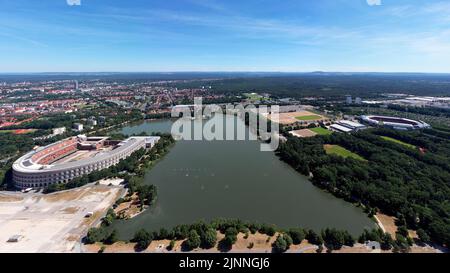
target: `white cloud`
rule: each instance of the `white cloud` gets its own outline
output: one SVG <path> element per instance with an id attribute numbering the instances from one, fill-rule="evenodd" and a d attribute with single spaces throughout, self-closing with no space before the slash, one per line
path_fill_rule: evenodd
<path id="1" fill-rule="evenodd" d="M 67 4 L 71 6 L 76 6 L 74 5 L 78 6 L 81 5 L 81 0 L 66 0 Z"/>
<path id="2" fill-rule="evenodd" d="M 371 6 L 380 6 L 382 4 L 381 1 L 382 0 L 366 0 L 368 5 Z"/>
<path id="3" fill-rule="evenodd" d="M 421 17 L 427 20 L 432 16 L 431 20 L 432 19 L 441 22 L 450 21 L 450 2 L 444 2 L 440 1 L 440 2 L 429 3 L 422 5 L 406 5 L 392 6 L 386 10 L 386 14 L 397 17 L 403 17 L 401 18 L 412 17 Z"/>

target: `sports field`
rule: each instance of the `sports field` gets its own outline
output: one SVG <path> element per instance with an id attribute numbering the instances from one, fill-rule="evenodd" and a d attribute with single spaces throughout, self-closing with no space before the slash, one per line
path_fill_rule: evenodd
<path id="1" fill-rule="evenodd" d="M 293 112 L 279 113 L 279 118 L 278 122 L 281 124 L 293 124 L 302 121 L 307 121 L 305 122 L 312 121 L 318 121 L 325 120 L 326 118 L 320 115 L 307 111 L 295 111 L 297 112 Z M 273 121 L 273 119 L 270 114 L 269 116 L 268 114 L 267 118 Z"/>
<path id="2" fill-rule="evenodd" d="M 309 129 L 317 134 L 322 135 L 331 135 L 332 133 L 332 131 L 330 131 L 322 127 L 317 127 L 315 128 L 314 128 Z"/>
<path id="3" fill-rule="evenodd" d="M 381 136 L 381 138 L 387 141 L 393 142 L 404 146 L 412 149 L 416 149 L 416 146 L 413 145 L 396 139 L 389 137 L 385 136 Z"/>
<path id="4" fill-rule="evenodd" d="M 296 119 L 303 121 L 318 120 L 322 119 L 322 117 L 318 115 L 307 115 L 303 116 L 297 116 Z"/>
<path id="5" fill-rule="evenodd" d="M 331 145 L 327 144 L 323 146 L 327 154 L 333 154 L 341 156 L 346 158 L 349 157 L 356 159 L 356 160 L 367 161 L 367 160 L 362 157 L 361 156 L 350 151 L 338 145 Z"/>

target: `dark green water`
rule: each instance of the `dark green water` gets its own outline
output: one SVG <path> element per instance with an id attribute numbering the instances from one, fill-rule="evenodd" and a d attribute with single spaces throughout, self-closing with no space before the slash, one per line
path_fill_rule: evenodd
<path id="1" fill-rule="evenodd" d="M 162 227 L 169 228 L 182 223 L 189 224 L 201 219 L 209 220 L 217 217 L 236 218 L 274 224 L 281 227 L 302 227 L 320 230 L 329 226 L 350 231 L 353 235 L 358 235 L 366 228 L 375 227 L 374 223 L 360 209 L 313 186 L 306 178 L 278 159 L 273 152 L 260 152 L 260 141 L 178 141 L 169 154 L 147 173 L 145 181 L 158 187 L 158 200 L 155 206 L 132 219 L 124 221 L 117 221 L 114 225 L 123 239 L 130 239 L 136 230 L 143 228 L 150 230 L 157 230 Z M 145 132 L 170 131 L 172 120 L 147 122 L 123 128 L 122 132 L 126 134 Z"/>

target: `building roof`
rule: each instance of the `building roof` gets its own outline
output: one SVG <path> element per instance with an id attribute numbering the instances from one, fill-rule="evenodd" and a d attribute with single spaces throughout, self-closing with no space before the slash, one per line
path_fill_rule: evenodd
<path id="1" fill-rule="evenodd" d="M 351 127 L 357 128 L 366 127 L 366 126 L 360 123 L 347 120 L 341 120 L 337 123 L 344 125 L 347 125 Z"/>
<path id="2" fill-rule="evenodd" d="M 347 127 L 341 126 L 343 125 L 336 124 L 332 124 L 330 127 L 333 129 L 343 132 L 345 132 L 345 133 L 353 131 L 353 130 Z"/>

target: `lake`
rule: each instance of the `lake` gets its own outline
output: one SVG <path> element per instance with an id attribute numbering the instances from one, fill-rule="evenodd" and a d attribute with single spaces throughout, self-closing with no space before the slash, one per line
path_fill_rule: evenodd
<path id="1" fill-rule="evenodd" d="M 156 164 L 145 176 L 145 183 L 157 185 L 158 197 L 155 205 L 132 219 L 115 221 L 114 226 L 122 239 L 130 239 L 137 229 L 158 230 L 163 226 L 168 229 L 178 224 L 189 224 L 201 219 L 208 220 L 219 217 L 234 218 L 272 224 L 285 228 L 292 227 L 311 228 L 318 231 L 329 226 L 347 230 L 355 236 L 359 235 L 365 228 L 374 228 L 375 224 L 362 210 L 317 188 L 305 177 L 280 160 L 273 152 L 260 152 L 260 141 L 247 140 L 243 141 L 190 141 L 180 140 L 163 159 Z M 125 127 L 120 131 L 125 134 L 139 133 L 144 131 L 149 134 L 157 132 L 170 132 L 173 120 L 147 121 Z M 239 119 L 235 120 L 238 124 L 243 122 Z M 234 119 L 231 115 L 226 119 Z"/>

